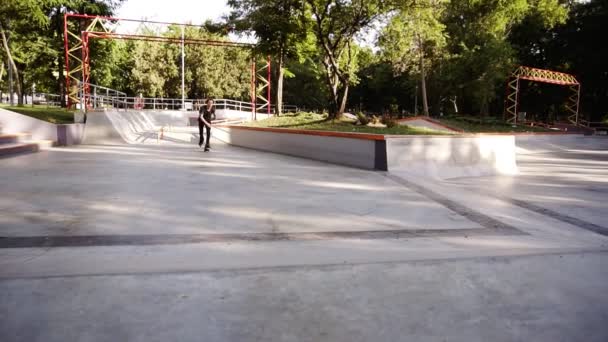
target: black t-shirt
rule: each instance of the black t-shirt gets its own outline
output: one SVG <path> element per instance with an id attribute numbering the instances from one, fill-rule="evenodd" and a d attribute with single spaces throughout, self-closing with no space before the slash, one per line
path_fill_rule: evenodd
<path id="1" fill-rule="evenodd" d="M 211 122 L 212 118 L 212 115 L 215 114 L 215 106 L 212 107 L 211 110 L 207 110 L 206 105 L 203 106 L 202 105 L 199 111 L 199 120 L 201 115 L 207 122 Z"/>

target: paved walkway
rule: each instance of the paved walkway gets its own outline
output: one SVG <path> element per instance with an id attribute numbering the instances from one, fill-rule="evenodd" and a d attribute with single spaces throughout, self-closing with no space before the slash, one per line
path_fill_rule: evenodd
<path id="1" fill-rule="evenodd" d="M 408 175 L 371 172 L 221 145 L 206 154 L 189 145 L 153 145 L 68 147 L 0 161 L 0 334 L 8 341 L 122 340 L 137 341 L 193 340 L 218 341 L 502 341 L 523 340 L 546 341 L 605 341 L 608 337 L 608 272 L 606 268 L 608 245 L 608 214 L 602 205 L 608 188 L 608 155 L 603 147 L 583 153 L 542 153 L 519 158 L 522 175 L 516 178 L 491 177 L 433 182 Z"/>

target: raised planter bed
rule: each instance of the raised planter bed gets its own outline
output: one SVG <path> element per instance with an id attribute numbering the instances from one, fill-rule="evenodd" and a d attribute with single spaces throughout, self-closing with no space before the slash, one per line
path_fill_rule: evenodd
<path id="1" fill-rule="evenodd" d="M 420 136 L 388 136 L 377 134 L 372 134 L 268 128 L 236 126 L 215 127 L 214 137 L 232 145 L 295 156 L 366 169 L 383 171 L 407 169 L 423 175 L 444 178 L 498 174 L 513 174 L 517 172 L 515 160 L 515 139 L 513 135 Z"/>

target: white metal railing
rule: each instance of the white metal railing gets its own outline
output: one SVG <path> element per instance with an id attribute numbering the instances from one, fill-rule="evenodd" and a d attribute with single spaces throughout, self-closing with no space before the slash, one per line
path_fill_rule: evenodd
<path id="1" fill-rule="evenodd" d="M 89 93 L 85 102 L 84 92 L 81 86 L 81 103 L 86 102 L 89 108 L 95 109 L 102 108 L 130 109 L 141 110 L 175 110 L 198 111 L 204 103 L 205 99 L 192 99 L 170 98 L 144 97 L 140 96 L 130 97 L 123 92 L 89 83 Z M 248 101 L 242 101 L 230 99 L 213 99 L 217 109 L 224 109 L 248 112 L 252 112 L 253 104 Z M 292 105 L 283 105 L 283 113 L 297 112 L 299 107 Z M 264 104 L 260 104 L 255 107 L 258 114 L 264 114 L 268 112 L 268 107 Z M 270 105 L 271 113 L 274 114 L 276 110 L 276 105 Z"/>
<path id="2" fill-rule="evenodd" d="M 24 94 L 23 98 L 24 100 L 24 105 L 36 105 L 50 107 L 61 107 L 61 95 L 46 93 L 38 92 Z M 10 103 L 10 95 L 3 92 L 0 98 L 0 103 Z M 13 94 L 13 102 L 16 103 L 18 102 L 18 96 L 15 94 Z"/>
<path id="3" fill-rule="evenodd" d="M 61 95 L 45 93 L 33 93 L 32 100 L 32 104 L 35 105 L 39 105 L 49 107 L 61 107 Z"/>

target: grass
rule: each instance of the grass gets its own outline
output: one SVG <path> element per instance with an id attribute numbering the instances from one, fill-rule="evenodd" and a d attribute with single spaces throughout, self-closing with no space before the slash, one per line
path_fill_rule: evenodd
<path id="1" fill-rule="evenodd" d="M 379 134 L 392 135 L 429 135 L 444 134 L 446 133 L 420 128 L 416 128 L 405 126 L 398 126 L 390 128 L 386 128 L 362 126 L 356 126 L 353 122 L 348 120 L 332 121 L 327 121 L 327 115 L 303 112 L 295 114 L 288 114 L 278 117 L 273 117 L 268 119 L 246 123 L 244 125 L 252 127 L 262 127 L 299 129 L 306 130 L 329 131 Z"/>
<path id="2" fill-rule="evenodd" d="M 451 127 L 463 130 L 464 132 L 471 133 L 504 133 L 527 132 L 552 132 L 552 130 L 542 127 L 533 127 L 521 125 L 513 127 L 512 125 L 492 118 L 481 119 L 477 117 L 450 117 L 440 119 L 439 121 L 444 124 Z"/>
<path id="3" fill-rule="evenodd" d="M 48 108 L 45 106 L 36 106 L 32 107 L 31 105 L 17 106 L 12 106 L 4 104 L 0 104 L 0 108 L 9 110 L 38 119 L 56 124 L 73 123 L 73 110 L 67 110 L 64 108 Z"/>

